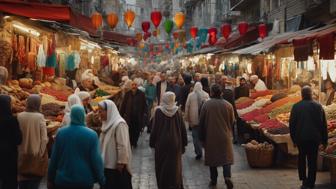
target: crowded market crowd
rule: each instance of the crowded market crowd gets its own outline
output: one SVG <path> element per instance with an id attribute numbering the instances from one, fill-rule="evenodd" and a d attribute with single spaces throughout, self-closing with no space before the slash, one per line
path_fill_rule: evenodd
<path id="1" fill-rule="evenodd" d="M 245 74 L 240 77 L 232 79 L 222 74 L 210 75 L 195 73 L 172 73 L 166 72 L 126 73 L 120 74 L 119 85 L 122 91 L 120 99 L 103 99 L 97 103 L 97 108 L 92 107 L 92 95 L 88 89 L 94 88 L 98 78 L 84 76 L 81 83 L 77 85 L 75 92 L 69 96 L 64 111 L 61 128 L 57 131 L 49 158 L 47 149 L 48 139 L 45 117 L 41 112 L 41 94 L 32 94 L 27 98 L 25 110 L 17 115 L 13 114 L 11 108 L 11 97 L 7 95 L 5 91 L 1 91 L 0 102 L 0 148 L 1 152 L 0 163 L 0 189 L 38 189 L 42 178 L 47 176 L 48 188 L 53 189 L 87 189 L 92 188 L 96 182 L 103 188 L 111 188 L 126 189 L 132 188 L 132 171 L 131 166 L 132 152 L 137 146 L 139 136 L 146 131 L 150 134 L 149 146 L 155 150 L 155 170 L 158 189 L 183 189 L 182 164 L 182 156 L 188 143 L 187 134 L 189 129 L 192 135 L 196 161 L 204 159 L 204 164 L 209 167 L 210 175 L 210 187 L 216 187 L 218 174 L 217 168 L 222 167 L 226 186 L 230 189 L 234 187 L 231 177 L 231 166 L 234 162 L 233 151 L 233 143 L 239 143 L 239 117 L 236 107 L 235 100 L 244 97 L 249 97 L 251 92 L 268 90 L 265 83 L 255 75 L 249 76 Z M 289 122 L 292 140 L 299 148 L 299 176 L 303 183 L 302 188 L 314 188 L 316 176 L 316 159 L 318 148 L 325 148 L 327 143 L 325 115 L 322 106 L 312 100 L 312 89 L 307 86 L 302 88 L 302 100 L 295 105 Z M 0 70 L 0 80 L 2 85 L 6 84 L 8 73 L 3 66 Z M 309 173 L 306 177 L 306 157 L 308 157 Z M 334 90 L 329 93 L 334 95 Z M 309 148 L 313 144 L 314 148 Z"/>

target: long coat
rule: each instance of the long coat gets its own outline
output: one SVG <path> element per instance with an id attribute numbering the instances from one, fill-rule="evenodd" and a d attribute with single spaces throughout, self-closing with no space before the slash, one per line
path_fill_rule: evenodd
<path id="1" fill-rule="evenodd" d="M 155 168 L 158 187 L 160 189 L 183 189 L 182 174 L 182 162 L 181 157 L 185 150 L 185 146 L 188 144 L 186 130 L 182 117 L 181 113 L 177 112 L 173 117 L 169 117 L 164 114 L 160 109 L 157 109 L 153 121 L 152 130 L 150 138 L 150 147 L 155 148 Z"/>
<path id="2" fill-rule="evenodd" d="M 205 153 L 205 165 L 214 167 L 233 164 L 233 156 L 232 133 L 232 127 L 235 121 L 234 111 L 231 104 L 225 100 L 221 99 L 215 99 L 213 98 L 204 103 L 201 111 L 200 120 L 200 140 L 204 143 Z"/>
<path id="3" fill-rule="evenodd" d="M 129 127 L 131 144 L 135 146 L 142 128 L 144 128 L 145 120 L 144 118 L 147 107 L 145 94 L 142 91 L 138 90 L 134 93 L 134 95 L 132 91 L 128 91 L 125 95 L 120 111 L 121 116 L 124 118 L 127 123 Z"/>

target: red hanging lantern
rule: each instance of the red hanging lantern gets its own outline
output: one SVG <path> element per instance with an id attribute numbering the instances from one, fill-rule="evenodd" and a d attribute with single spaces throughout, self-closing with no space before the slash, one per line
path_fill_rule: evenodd
<path id="1" fill-rule="evenodd" d="M 156 28 L 160 25 L 162 17 L 162 15 L 160 11 L 155 11 L 151 12 L 151 20 L 153 24 L 155 27 Z"/>
<path id="2" fill-rule="evenodd" d="M 249 26 L 247 22 L 241 22 L 238 24 L 238 28 L 240 35 L 245 35 L 246 34 L 248 30 L 248 26 Z"/>
<path id="3" fill-rule="evenodd" d="M 193 36 L 191 37 L 195 39 L 197 37 L 198 29 L 197 27 L 191 27 L 190 30 L 190 35 Z"/>
<path id="4" fill-rule="evenodd" d="M 149 38 L 151 37 L 151 33 L 150 32 L 146 32 L 143 37 L 143 38 L 145 41 Z"/>
<path id="5" fill-rule="evenodd" d="M 173 34 L 174 39 L 177 40 L 179 36 L 179 33 L 175 31 Z"/>
<path id="6" fill-rule="evenodd" d="M 258 28 L 259 36 L 262 40 L 263 39 L 267 36 L 267 28 L 266 24 L 262 23 L 260 24 L 259 24 Z"/>
<path id="7" fill-rule="evenodd" d="M 142 29 L 146 34 L 150 28 L 150 22 L 146 21 L 142 22 Z"/>
<path id="8" fill-rule="evenodd" d="M 227 23 L 223 24 L 221 28 L 222 35 L 227 41 L 232 31 L 231 25 Z"/>
<path id="9" fill-rule="evenodd" d="M 94 12 L 91 16 L 91 20 L 92 24 L 96 30 L 102 25 L 102 15 L 100 13 L 96 12 Z"/>
<path id="10" fill-rule="evenodd" d="M 216 44 L 217 40 L 217 28 L 210 28 L 208 31 L 209 37 L 208 41 L 210 45 L 212 45 Z"/>

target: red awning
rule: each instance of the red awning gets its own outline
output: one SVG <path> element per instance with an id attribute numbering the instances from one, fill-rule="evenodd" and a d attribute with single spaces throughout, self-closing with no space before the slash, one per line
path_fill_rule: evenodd
<path id="1" fill-rule="evenodd" d="M 58 5 L 46 4 L 38 3 L 26 2 L 15 0 L 0 0 L 0 12 L 4 12 L 10 14 L 37 19 L 50 20 L 62 22 L 66 22 L 70 20 L 70 8 L 67 6 Z"/>

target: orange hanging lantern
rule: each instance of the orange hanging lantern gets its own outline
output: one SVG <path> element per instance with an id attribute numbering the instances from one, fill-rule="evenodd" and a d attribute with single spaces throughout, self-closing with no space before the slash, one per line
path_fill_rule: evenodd
<path id="1" fill-rule="evenodd" d="M 138 32 L 140 33 L 136 33 L 136 38 L 139 43 L 143 38 L 142 33 Z"/>
<path id="2" fill-rule="evenodd" d="M 124 14 L 124 18 L 125 22 L 129 29 L 131 26 L 132 26 L 135 19 L 135 15 L 134 11 L 130 10 L 127 10 Z"/>
<path id="3" fill-rule="evenodd" d="M 91 20 L 92 24 L 96 30 L 102 25 L 102 20 L 103 22 L 102 18 L 102 15 L 100 13 L 96 12 L 94 12 L 91 16 Z"/>
<path id="4" fill-rule="evenodd" d="M 185 20 L 185 14 L 181 12 L 177 12 L 174 17 L 174 21 L 178 29 L 181 29 L 183 27 Z"/>
<path id="5" fill-rule="evenodd" d="M 117 26 L 119 19 L 118 20 L 118 15 L 116 13 L 112 12 L 108 14 L 107 17 L 107 22 L 109 25 L 111 29 L 113 29 Z"/>

